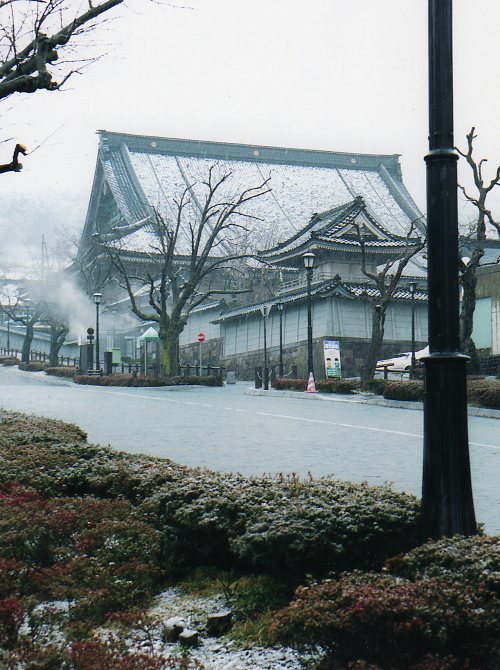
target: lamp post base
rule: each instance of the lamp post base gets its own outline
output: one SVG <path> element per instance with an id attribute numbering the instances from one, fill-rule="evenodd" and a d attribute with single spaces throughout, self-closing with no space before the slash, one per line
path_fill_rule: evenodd
<path id="1" fill-rule="evenodd" d="M 472 535 L 478 533 L 473 502 L 468 445 L 466 367 L 468 357 L 458 353 L 434 353 L 424 360 L 425 367 L 424 420 L 424 451 L 422 497 L 422 517 L 423 529 L 426 537 L 435 538 L 457 534 Z"/>

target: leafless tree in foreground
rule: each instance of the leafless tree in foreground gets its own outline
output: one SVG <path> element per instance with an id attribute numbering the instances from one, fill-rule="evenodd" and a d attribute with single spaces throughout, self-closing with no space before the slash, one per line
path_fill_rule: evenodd
<path id="1" fill-rule="evenodd" d="M 174 216 L 170 218 L 156 210 L 153 214 L 149 226 L 151 241 L 148 257 L 149 268 L 144 276 L 133 275 L 125 258 L 126 252 L 101 236 L 101 246 L 111 260 L 130 299 L 132 311 L 140 320 L 157 322 L 163 352 L 162 359 L 164 375 L 169 376 L 178 374 L 179 366 L 178 356 L 180 336 L 192 311 L 212 297 L 247 292 L 236 279 L 242 275 L 236 266 L 251 255 L 241 246 L 249 231 L 243 222 L 259 219 L 245 209 L 248 203 L 270 192 L 267 179 L 257 186 L 228 197 L 224 192 L 232 176 L 231 171 L 216 177 L 213 165 L 209 170 L 207 179 L 187 187 L 178 198 L 174 198 Z M 142 290 L 147 296 L 149 308 L 142 308 L 137 295 Z M 194 195 L 194 186 L 198 187 L 198 195 Z"/>
<path id="2" fill-rule="evenodd" d="M 470 354 L 474 349 L 472 341 L 473 320 L 476 303 L 477 269 L 484 254 L 487 235 L 487 224 L 491 225 L 500 237 L 500 223 L 495 220 L 486 203 L 488 196 L 494 188 L 500 184 L 500 165 L 496 169 L 495 176 L 489 180 L 484 180 L 483 167 L 488 160 L 484 158 L 478 162 L 473 155 L 473 143 L 477 136 L 473 126 L 471 130 L 466 136 L 467 142 L 467 152 L 456 149 L 470 167 L 472 172 L 476 194 L 472 195 L 467 192 L 464 186 L 458 185 L 466 199 L 474 205 L 477 210 L 477 216 L 468 236 L 466 236 L 465 243 L 471 252 L 468 258 L 459 258 L 460 281 L 463 291 L 460 312 L 460 339 L 462 351 Z"/>
<path id="3" fill-rule="evenodd" d="M 73 52 L 78 45 L 79 37 L 92 30 L 104 14 L 123 2 L 123 0 L 108 0 L 95 4 L 89 0 L 88 9 L 80 14 L 76 8 L 82 6 L 69 0 L 0 0 L 0 100 L 4 100 L 17 93 L 28 94 L 41 90 L 54 91 L 59 90 L 73 74 L 80 72 L 83 66 L 96 57 L 77 60 Z M 12 162 L 0 165 L 0 173 L 21 171 L 22 165 L 18 159 L 19 152 L 26 155 L 26 148 L 20 144 L 16 144 Z"/>
<path id="4" fill-rule="evenodd" d="M 392 260 L 387 260 L 384 266 L 376 272 L 367 269 L 366 246 L 361 230 L 357 226 L 357 235 L 361 250 L 361 270 L 364 275 L 373 282 L 378 294 L 372 301 L 372 330 L 369 348 L 361 374 L 361 388 L 367 391 L 374 378 L 376 366 L 380 356 L 380 351 L 384 336 L 386 313 L 396 291 L 403 272 L 408 263 L 425 245 L 425 239 L 412 237 L 415 230 L 416 220 L 411 225 L 407 237 L 407 244 L 402 256 L 398 259 Z"/>

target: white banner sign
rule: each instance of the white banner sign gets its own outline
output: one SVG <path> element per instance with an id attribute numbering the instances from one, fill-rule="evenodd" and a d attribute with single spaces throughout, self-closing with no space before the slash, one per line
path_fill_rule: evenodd
<path id="1" fill-rule="evenodd" d="M 324 357 L 326 377 L 329 378 L 339 378 L 342 376 L 340 354 L 340 345 L 339 341 L 329 341 L 323 341 Z"/>

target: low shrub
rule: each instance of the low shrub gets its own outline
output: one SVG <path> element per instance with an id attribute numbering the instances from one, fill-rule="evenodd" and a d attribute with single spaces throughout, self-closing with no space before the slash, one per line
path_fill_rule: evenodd
<path id="1" fill-rule="evenodd" d="M 25 371 L 37 372 L 46 370 L 48 366 L 48 363 L 40 361 L 31 361 L 27 363 L 19 363 L 19 369 Z"/>
<path id="2" fill-rule="evenodd" d="M 485 598 L 481 591 L 469 585 L 449 584 L 438 579 L 424 579 L 413 582 L 393 575 L 357 572 L 298 589 L 295 600 L 275 617 L 274 629 L 279 640 L 302 647 L 311 647 L 318 645 L 336 660 L 344 663 L 362 661 L 379 665 L 386 670 L 407 670 L 411 668 L 445 668 L 444 662 L 448 655 L 461 668 L 497 669 L 500 658 L 500 604 Z"/>
<path id="3" fill-rule="evenodd" d="M 500 594 L 500 536 L 486 536 L 466 537 L 456 536 L 437 541 L 429 542 L 405 554 L 392 558 L 387 562 L 386 569 L 394 574 L 411 580 L 427 578 L 436 578 L 446 581 L 477 586 L 480 584 L 496 593 Z"/>
<path id="4" fill-rule="evenodd" d="M 422 401 L 424 396 L 424 389 L 423 382 L 415 380 L 416 381 L 391 381 L 386 382 L 383 393 L 383 397 L 387 399 L 405 401 Z"/>
<path id="5" fill-rule="evenodd" d="M 377 395 L 384 395 L 385 388 L 388 382 L 388 380 L 378 378 L 374 378 L 369 384 L 369 390 L 373 393 Z"/>
<path id="6" fill-rule="evenodd" d="M 6 356 L 2 356 L 4 357 L 0 357 L 0 364 L 7 366 L 10 366 L 19 365 L 20 361 L 18 358 L 14 357 Z"/>
<path id="7" fill-rule="evenodd" d="M 44 372 L 49 375 L 61 377 L 70 378 L 74 377 L 77 371 L 77 368 L 73 366 L 69 366 L 65 367 L 47 367 Z"/>
<path id="8" fill-rule="evenodd" d="M 280 378 L 276 378 L 272 383 L 272 387 L 277 390 L 304 391 L 306 390 L 308 382 L 307 379 L 296 379 Z"/>
<path id="9" fill-rule="evenodd" d="M 320 392 L 344 394 L 350 394 L 351 392 L 359 389 L 359 381 L 350 379 L 326 379 L 316 381 L 316 389 Z"/>
<path id="10" fill-rule="evenodd" d="M 192 385 L 215 386 L 223 386 L 223 381 L 221 377 L 217 376 L 182 376 L 166 378 L 119 373 L 107 376 L 105 375 L 100 376 L 96 375 L 75 375 L 74 378 L 75 383 L 82 384 L 102 386 L 152 387 L 165 386 Z"/>
<path id="11" fill-rule="evenodd" d="M 468 379 L 467 390 L 468 401 L 481 406 L 494 409 L 500 409 L 500 383 L 496 380 L 486 381 L 488 380 L 472 380 Z"/>
<path id="12" fill-rule="evenodd" d="M 324 379 L 315 381 L 317 391 L 328 393 L 348 394 L 359 388 L 359 381 L 348 379 Z M 276 378 L 272 385 L 274 389 L 279 390 L 304 391 L 307 389 L 308 379 L 290 379 Z"/>

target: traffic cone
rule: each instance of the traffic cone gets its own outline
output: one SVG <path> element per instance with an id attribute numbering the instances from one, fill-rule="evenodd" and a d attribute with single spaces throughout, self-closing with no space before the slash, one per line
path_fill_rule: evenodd
<path id="1" fill-rule="evenodd" d="M 317 393 L 315 385 L 314 377 L 312 372 L 310 372 L 306 391 L 308 393 Z"/>

